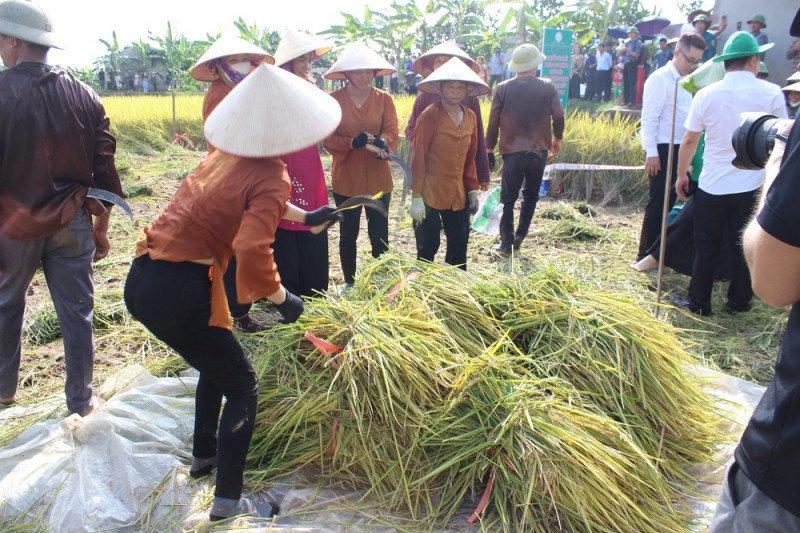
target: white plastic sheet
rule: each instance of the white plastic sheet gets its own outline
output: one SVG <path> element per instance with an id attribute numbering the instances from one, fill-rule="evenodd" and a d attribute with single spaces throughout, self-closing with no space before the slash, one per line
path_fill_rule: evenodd
<path id="1" fill-rule="evenodd" d="M 212 477 L 198 482 L 186 477 L 190 459 L 196 377 L 156 378 L 136 365 L 125 369 L 107 381 L 99 392 L 108 402 L 85 419 L 74 415 L 63 418 L 67 411 L 57 398 L 32 408 L 18 406 L 0 411 L 0 423 L 6 423 L 16 417 L 45 415 L 59 409 L 63 414 L 38 422 L 19 435 L 12 443 L 0 449 L 0 520 L 25 523 L 35 521 L 51 531 L 188 531 L 205 522 L 212 497 Z M 393 521 L 379 509 L 366 509 L 358 503 L 361 493 L 302 485 L 303 476 L 290 476 L 275 481 L 270 489 L 254 497 L 279 502 L 282 514 L 274 521 L 240 519 L 237 524 L 270 531 L 323 532 L 352 531 L 369 522 L 369 516 L 380 517 L 386 524 Z M 764 388 L 708 369 L 698 368 L 692 371 L 719 400 L 719 405 L 729 416 L 723 426 L 731 437 L 731 444 L 720 448 L 718 458 L 722 464 L 730 458 L 736 442 Z M 696 498 L 692 505 L 705 523 L 710 519 L 725 466 L 700 464 L 697 469 L 698 490 L 708 498 Z M 463 514 L 452 525 L 463 532 L 471 506 L 465 503 Z M 395 531 L 389 526 L 382 531 Z"/>

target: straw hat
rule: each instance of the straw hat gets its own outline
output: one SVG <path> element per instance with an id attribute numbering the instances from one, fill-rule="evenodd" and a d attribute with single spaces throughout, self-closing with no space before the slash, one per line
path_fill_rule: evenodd
<path id="1" fill-rule="evenodd" d="M 800 81 L 799 83 L 795 83 L 782 88 L 782 91 L 787 92 L 800 92 Z"/>
<path id="2" fill-rule="evenodd" d="M 512 55 L 512 60 L 508 67 L 509 71 L 514 72 L 524 72 L 538 68 L 546 59 L 546 56 L 540 52 L 536 46 L 532 44 L 522 44 L 515 49 Z"/>
<path id="3" fill-rule="evenodd" d="M 463 50 L 453 41 L 447 41 L 435 46 L 420 56 L 414 61 L 413 66 L 414 71 L 426 77 L 434 70 L 427 65 L 426 59 L 436 56 L 450 56 L 459 58 L 476 73 L 480 70 L 479 65 Z"/>
<path id="4" fill-rule="evenodd" d="M 487 84 L 459 58 L 453 57 L 425 78 L 418 86 L 419 90 L 428 93 L 435 94 L 439 94 L 440 83 L 450 81 L 465 82 L 468 86 L 467 96 L 477 96 L 487 94 L 491 90 Z"/>
<path id="5" fill-rule="evenodd" d="M 769 43 L 759 46 L 755 38 L 749 32 L 739 31 L 732 35 L 726 42 L 722 54 L 715 56 L 711 61 L 718 62 L 733 59 L 758 55 L 773 47 L 775 43 Z"/>
<path id="6" fill-rule="evenodd" d="M 45 11 L 38 4 L 28 0 L 7 0 L 0 3 L 0 33 L 42 46 L 63 49 L 59 36 L 54 33 L 52 21 Z"/>
<path id="7" fill-rule="evenodd" d="M 273 64 L 280 66 L 294 59 L 302 56 L 310 52 L 314 52 L 318 57 L 331 50 L 333 46 L 317 36 L 295 30 L 287 30 L 284 34 L 274 54 L 275 63 Z"/>
<path id="8" fill-rule="evenodd" d="M 229 56 L 246 54 L 263 57 L 263 61 L 274 65 L 274 58 L 264 50 L 257 46 L 237 36 L 231 35 L 223 35 L 212 44 L 198 60 L 194 66 L 190 69 L 190 76 L 196 80 L 210 82 L 215 80 L 219 77 L 215 69 L 210 67 L 210 61 Z"/>
<path id="9" fill-rule="evenodd" d="M 315 86 L 280 68 L 263 63 L 252 72 L 229 93 L 208 117 L 204 129 L 207 140 L 221 151 L 243 157 L 268 157 L 291 153 L 314 144 L 330 135 L 341 121 L 341 108 L 336 100 Z"/>
<path id="10" fill-rule="evenodd" d="M 375 77 L 387 75 L 397 71 L 394 67 L 378 54 L 366 46 L 360 43 L 351 43 L 344 49 L 335 62 L 324 75 L 324 78 L 331 80 L 342 80 L 346 79 L 345 73 L 349 71 L 362 70 L 375 70 Z"/>

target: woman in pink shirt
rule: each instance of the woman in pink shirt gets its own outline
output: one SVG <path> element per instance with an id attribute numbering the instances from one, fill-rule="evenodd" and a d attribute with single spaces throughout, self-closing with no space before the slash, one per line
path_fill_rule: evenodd
<path id="1" fill-rule="evenodd" d="M 308 226 L 285 219 L 278 224 L 273 245 L 275 258 L 283 285 L 293 294 L 306 298 L 326 290 L 329 282 L 328 237 L 326 232 L 313 234 Z M 328 192 L 318 148 L 316 144 L 299 151 L 281 156 L 291 181 L 292 189 L 289 202 L 304 210 L 312 210 L 328 205 Z M 289 30 L 284 35 L 275 53 L 276 65 L 311 83 L 311 65 L 323 55 L 333 47 L 320 38 L 299 31 Z"/>

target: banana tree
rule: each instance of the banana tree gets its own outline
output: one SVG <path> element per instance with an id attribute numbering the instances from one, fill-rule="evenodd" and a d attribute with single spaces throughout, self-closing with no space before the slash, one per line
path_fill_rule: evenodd
<path id="1" fill-rule="evenodd" d="M 182 35 L 174 35 L 171 24 L 168 20 L 167 25 L 167 32 L 165 36 L 157 36 L 149 32 L 149 39 L 158 45 L 155 49 L 161 56 L 164 62 L 172 96 L 172 109 L 173 113 L 172 122 L 173 136 L 177 135 L 176 122 L 176 112 L 175 105 L 177 85 L 185 80 L 188 75 L 188 70 L 200 55 L 196 45 L 188 40 Z"/>

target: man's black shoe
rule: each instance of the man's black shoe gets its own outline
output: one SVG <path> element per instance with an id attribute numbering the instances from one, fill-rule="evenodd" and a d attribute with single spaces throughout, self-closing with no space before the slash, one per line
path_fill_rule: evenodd
<path id="1" fill-rule="evenodd" d="M 743 306 L 731 306 L 730 304 L 726 303 L 725 309 L 727 314 L 733 315 L 750 311 L 752 308 L 752 303 L 749 303 Z"/>

